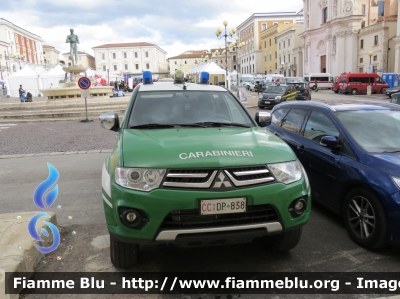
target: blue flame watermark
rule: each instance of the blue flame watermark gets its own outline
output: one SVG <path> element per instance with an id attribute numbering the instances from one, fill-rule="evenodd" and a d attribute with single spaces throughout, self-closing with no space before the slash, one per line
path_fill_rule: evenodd
<path id="1" fill-rule="evenodd" d="M 36 206 L 43 210 L 47 210 L 55 201 L 58 195 L 58 185 L 55 185 L 52 190 L 48 191 L 59 179 L 59 173 L 57 169 L 49 163 L 47 164 L 49 171 L 49 175 L 47 179 L 38 185 L 34 193 L 33 201 Z M 57 249 L 60 243 L 60 234 L 58 229 L 55 225 L 50 222 L 44 221 L 44 222 L 50 229 L 52 233 L 53 237 L 53 244 L 49 247 L 43 247 L 36 244 L 34 245 L 40 252 L 45 253 L 49 253 Z M 28 225 L 28 230 L 32 238 L 43 243 L 45 241 L 41 238 L 36 230 L 36 225 L 40 218 L 43 217 L 51 218 L 52 217 L 45 213 L 39 213 L 33 217 L 30 221 Z M 41 232 L 44 236 L 49 237 L 49 232 L 45 228 L 41 228 Z"/>

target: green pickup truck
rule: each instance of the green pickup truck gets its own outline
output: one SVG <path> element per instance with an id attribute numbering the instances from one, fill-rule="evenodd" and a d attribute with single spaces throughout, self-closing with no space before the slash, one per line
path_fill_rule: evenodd
<path id="1" fill-rule="evenodd" d="M 117 114 L 109 113 L 100 115 L 100 126 L 118 132 L 115 148 L 106 159 L 102 171 L 102 196 L 106 221 L 110 235 L 110 253 L 112 263 L 118 268 L 130 268 L 138 261 L 140 244 L 171 243 L 183 247 L 208 246 L 251 241 L 257 237 L 270 249 L 285 251 L 294 248 L 300 240 L 302 227 L 309 219 L 311 206 L 310 189 L 305 171 L 293 152 L 285 142 L 258 125 L 267 115 L 257 115 L 254 121 L 236 97 L 225 88 L 208 84 L 207 73 L 201 75 L 200 84 L 183 82 L 183 72 L 177 71 L 174 82 L 152 82 L 150 72 L 143 72 L 143 83 L 134 89 L 121 124 Z"/>

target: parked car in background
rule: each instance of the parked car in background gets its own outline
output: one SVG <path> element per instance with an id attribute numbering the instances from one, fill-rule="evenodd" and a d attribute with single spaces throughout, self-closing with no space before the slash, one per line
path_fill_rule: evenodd
<path id="1" fill-rule="evenodd" d="M 250 88 L 250 84 L 253 80 L 254 82 L 254 76 L 250 74 L 239 74 L 239 85 L 241 85 L 245 86 L 248 91 Z"/>
<path id="2" fill-rule="evenodd" d="M 397 87 L 394 87 L 386 89 L 386 95 L 389 96 L 390 99 L 392 96 L 392 94 L 399 92 L 400 92 L 400 86 L 395 86 Z"/>
<path id="3" fill-rule="evenodd" d="M 265 91 L 259 96 L 258 107 L 262 109 L 265 108 L 271 108 L 280 103 L 289 100 L 295 100 L 297 92 L 296 91 L 295 87 L 292 85 L 287 85 L 281 84 L 279 85 L 272 85 L 267 87 Z"/>
<path id="4" fill-rule="evenodd" d="M 387 83 L 376 73 L 367 74 L 369 73 L 341 73 L 339 80 L 339 92 L 347 94 L 351 93 L 353 95 L 361 93 L 367 93 L 367 87 L 371 85 L 371 93 L 386 93 L 386 91 L 389 87 Z"/>
<path id="5" fill-rule="evenodd" d="M 310 87 L 308 82 L 305 82 L 301 83 L 290 83 L 287 85 L 293 85 L 295 88 L 297 93 L 295 99 L 298 100 L 311 100 L 311 96 Z"/>
<path id="6" fill-rule="evenodd" d="M 317 102 L 301 102 L 297 101 L 278 105 L 272 111 L 266 128 L 287 142 L 291 147 L 306 170 L 309 178 L 312 192 L 312 198 L 320 202 L 342 216 L 350 237 L 358 244 L 367 248 L 379 248 L 386 247 L 389 243 L 400 244 L 400 106 L 388 103 L 364 105 L 353 104 L 347 105 L 329 105 Z"/>

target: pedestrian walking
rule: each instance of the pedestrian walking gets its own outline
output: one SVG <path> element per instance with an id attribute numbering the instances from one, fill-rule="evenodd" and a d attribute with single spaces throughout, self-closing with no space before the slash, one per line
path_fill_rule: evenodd
<path id="1" fill-rule="evenodd" d="M 21 102 L 25 102 L 25 95 L 26 91 L 22 88 L 22 85 L 20 85 L 19 92 L 19 97 Z"/>

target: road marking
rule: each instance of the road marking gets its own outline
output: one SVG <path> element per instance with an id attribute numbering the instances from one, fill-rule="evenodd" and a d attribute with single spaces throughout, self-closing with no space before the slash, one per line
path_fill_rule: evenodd
<path id="1" fill-rule="evenodd" d="M 18 125 L 16 124 L 0 124 L 0 132 L 5 129 L 8 129 L 12 126 Z"/>

